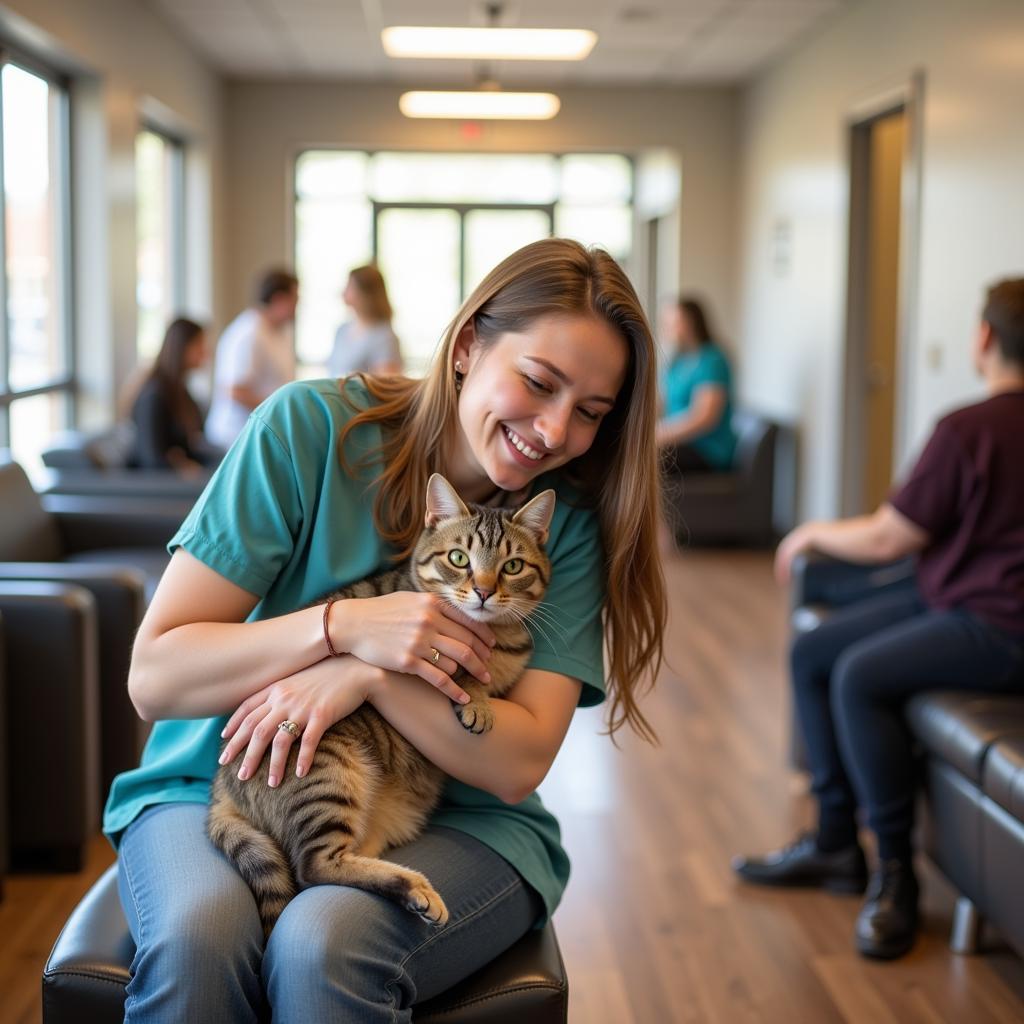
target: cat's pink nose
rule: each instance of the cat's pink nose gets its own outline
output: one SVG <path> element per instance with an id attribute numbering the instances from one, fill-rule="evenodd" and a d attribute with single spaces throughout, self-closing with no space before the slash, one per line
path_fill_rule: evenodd
<path id="1" fill-rule="evenodd" d="M 493 594 L 494 590 L 487 590 L 474 585 L 473 589 L 480 599 L 481 605 L 485 604 L 487 599 Z"/>

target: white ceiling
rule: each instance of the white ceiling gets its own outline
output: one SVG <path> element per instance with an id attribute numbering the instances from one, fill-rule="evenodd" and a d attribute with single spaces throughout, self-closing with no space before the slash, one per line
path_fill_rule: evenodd
<path id="1" fill-rule="evenodd" d="M 507 0 L 499 24 L 508 27 L 593 28 L 600 40 L 587 60 L 579 62 L 497 62 L 488 69 L 504 86 L 561 85 L 606 83 L 657 84 L 738 82 L 751 76 L 858 0 Z M 147 0 L 216 67 L 228 77 L 283 77 L 352 78 L 413 84 L 472 84 L 483 69 L 471 62 L 440 60 L 396 60 L 384 56 L 379 31 L 389 25 L 487 25 L 484 2 L 475 0 Z"/>

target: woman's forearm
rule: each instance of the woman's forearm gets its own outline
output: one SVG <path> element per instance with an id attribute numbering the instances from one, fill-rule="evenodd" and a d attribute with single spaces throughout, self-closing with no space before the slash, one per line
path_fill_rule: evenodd
<path id="1" fill-rule="evenodd" d="M 679 445 L 691 440 L 705 432 L 703 424 L 690 412 L 684 412 L 663 420 L 657 425 L 656 432 L 658 445 Z"/>
<path id="2" fill-rule="evenodd" d="M 656 437 L 658 446 L 677 445 L 689 442 L 715 429 L 723 417 L 727 403 L 727 394 L 724 387 L 717 385 L 704 385 L 698 389 L 689 407 L 677 414 L 659 422 L 656 431 Z"/>
<path id="3" fill-rule="evenodd" d="M 535 790 L 546 773 L 553 759 L 551 742 L 544 725 L 526 708 L 509 700 L 492 699 L 495 726 L 488 732 L 475 736 L 461 725 L 448 698 L 417 678 L 397 673 L 385 673 L 382 682 L 371 691 L 369 701 L 385 719 L 426 757 L 444 771 L 458 780 L 491 793 L 507 803 L 518 803 Z"/>
<path id="4" fill-rule="evenodd" d="M 139 715 L 149 721 L 165 718 L 198 718 L 232 713 L 240 703 L 262 687 L 308 667 L 327 655 L 322 626 L 322 607 L 316 606 L 291 614 L 251 623 L 225 622 L 194 622 L 159 631 L 142 626 L 134 648 L 128 683 L 129 692 Z"/>
<path id="5" fill-rule="evenodd" d="M 883 562 L 899 557 L 900 553 L 894 546 L 891 538 L 877 514 L 869 514 L 833 521 L 810 522 L 804 526 L 809 547 L 836 558 L 859 563 L 874 563 Z"/>

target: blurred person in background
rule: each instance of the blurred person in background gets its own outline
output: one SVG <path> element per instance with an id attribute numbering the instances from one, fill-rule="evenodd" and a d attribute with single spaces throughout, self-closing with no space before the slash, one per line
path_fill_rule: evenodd
<path id="1" fill-rule="evenodd" d="M 275 269 L 264 274 L 257 287 L 257 304 L 241 312 L 224 331 L 217 346 L 212 400 L 206 427 L 206 436 L 210 443 L 224 449 L 230 446 L 241 431 L 251 411 L 278 388 L 294 379 L 296 370 L 296 356 L 292 329 L 298 301 L 298 280 L 290 271 Z"/>
<path id="2" fill-rule="evenodd" d="M 155 362 L 144 378 L 131 405 L 130 418 L 134 426 L 134 443 L 127 465 L 142 469 L 172 469 L 184 475 L 197 476 L 204 467 L 215 464 L 222 453 L 208 445 L 203 434 L 203 417 L 199 406 L 187 387 L 187 375 L 207 364 L 208 346 L 205 330 L 199 323 L 180 317 L 169 325 Z"/>
<path id="3" fill-rule="evenodd" d="M 680 473 L 726 470 L 731 467 L 736 445 L 736 437 L 731 424 L 733 404 L 731 367 L 725 353 L 715 340 L 702 304 L 692 298 L 683 297 L 664 306 L 661 317 L 662 342 L 668 359 L 662 375 L 663 416 L 658 425 L 656 435 L 659 446 L 671 450 L 675 467 Z"/>
<path id="4" fill-rule="evenodd" d="M 371 264 L 352 268 L 342 297 L 353 312 L 354 318 L 340 325 L 336 332 L 328 367 L 330 377 L 342 377 L 357 372 L 369 372 L 386 375 L 399 373 L 403 370 L 399 341 L 391 327 L 392 311 L 383 277 L 378 269 Z"/>

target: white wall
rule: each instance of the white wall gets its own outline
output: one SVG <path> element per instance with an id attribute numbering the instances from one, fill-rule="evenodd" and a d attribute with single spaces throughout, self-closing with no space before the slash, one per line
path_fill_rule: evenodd
<path id="1" fill-rule="evenodd" d="M 1002 276 L 1024 274 L 1024 5 L 1018 0 L 864 0 L 747 89 L 741 114 L 742 206 L 739 253 L 741 391 L 745 399 L 801 426 L 802 515 L 829 516 L 838 512 L 843 339 L 847 252 L 848 184 L 846 118 L 858 103 L 908 80 L 916 68 L 925 72 L 918 286 L 909 299 L 916 328 L 904 353 L 906 429 L 897 462 L 905 467 L 940 413 L 982 394 L 969 362 L 969 346 L 986 284 Z M 780 220 L 792 226 L 791 268 L 780 276 L 773 268 L 772 232 Z"/>
<path id="2" fill-rule="evenodd" d="M 79 417 L 82 422 L 104 424 L 113 420 L 116 391 L 134 362 L 136 321 L 134 140 L 142 113 L 157 117 L 188 141 L 187 194 L 188 215 L 186 301 L 187 312 L 217 324 L 223 321 L 218 297 L 222 294 L 223 203 L 221 181 L 223 158 L 222 86 L 219 78 L 147 5 L 137 0 L 6 0 L 0 8 L 0 36 L 71 76 L 73 126 L 76 343 L 81 384 Z"/>
<path id="3" fill-rule="evenodd" d="M 559 89 L 562 111 L 550 122 L 484 122 L 481 137 L 468 142 L 456 122 L 407 120 L 398 111 L 399 88 L 386 85 L 323 83 L 233 82 L 227 86 L 229 245 L 229 297 L 238 308 L 248 302 L 254 278 L 269 264 L 292 261 L 290 173 L 297 152 L 313 145 L 434 150 L 535 151 L 611 150 L 639 154 L 647 150 L 674 150 L 683 167 L 677 243 L 679 286 L 704 292 L 730 333 L 734 298 L 737 93 L 729 89 L 627 89 L 623 88 Z"/>

